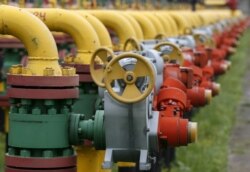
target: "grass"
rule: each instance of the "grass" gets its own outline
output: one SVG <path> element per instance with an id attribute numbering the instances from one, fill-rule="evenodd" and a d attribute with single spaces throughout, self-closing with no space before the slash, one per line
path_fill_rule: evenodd
<path id="1" fill-rule="evenodd" d="M 246 60 L 250 60 L 248 58 L 250 38 L 250 29 L 241 38 L 239 47 L 237 48 L 237 52 L 231 58 L 232 63 L 232 67 L 229 72 L 226 73 L 226 75 L 222 76 L 217 80 L 222 86 L 222 91 L 220 95 L 213 99 L 210 105 L 200 109 L 200 110 L 195 116 L 192 120 L 198 122 L 199 127 L 198 129 L 199 133 L 199 137 L 198 142 L 187 147 L 178 148 L 177 153 L 177 161 L 171 171 L 172 172 L 226 172 L 227 170 L 228 155 L 229 145 L 229 141 L 231 130 L 234 124 L 237 107 L 243 94 L 242 87 L 245 73 L 247 66 Z"/>
<path id="2" fill-rule="evenodd" d="M 5 141 L 5 137 L 3 133 L 2 135 L 0 132 L 0 172 L 3 172 L 4 170 L 3 166 L 4 168 L 4 158 L 5 144 L 4 145 Z"/>

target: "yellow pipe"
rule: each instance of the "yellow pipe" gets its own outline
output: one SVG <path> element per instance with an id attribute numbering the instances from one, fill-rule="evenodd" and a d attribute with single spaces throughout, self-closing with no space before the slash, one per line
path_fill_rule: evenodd
<path id="1" fill-rule="evenodd" d="M 52 35 L 46 26 L 38 19 L 29 13 L 22 9 L 5 5 L 1 5 L 0 8 L 1 13 L 0 14 L 0 18 L 1 22 L 0 27 L 0 34 L 5 34 L 12 35 L 16 37 L 22 41 L 24 45 L 28 52 L 28 60 L 27 69 L 29 70 L 29 74 L 43 76 L 44 68 L 52 68 L 54 71 L 54 75 L 58 76 L 62 75 L 60 67 L 58 63 L 58 56 L 56 44 Z"/>
<path id="2" fill-rule="evenodd" d="M 172 28 L 168 20 L 163 16 L 158 13 L 154 13 L 156 12 L 153 13 L 155 17 L 157 17 L 159 21 L 160 21 L 163 26 L 166 37 L 171 36 L 174 34 L 172 33 L 176 31 L 172 31 Z"/>
<path id="3" fill-rule="evenodd" d="M 113 11 L 108 11 L 102 10 L 104 11 L 98 10 L 91 10 L 87 12 L 89 12 L 100 20 L 106 27 L 111 29 L 116 32 L 119 38 L 119 43 L 118 48 L 119 50 L 123 49 L 124 44 L 126 41 L 128 39 L 132 37 L 136 38 L 136 34 L 132 26 L 128 20 L 125 17 L 118 13 Z"/>
<path id="4" fill-rule="evenodd" d="M 191 28 L 188 22 L 179 14 L 177 13 L 179 12 L 172 12 L 168 14 L 170 14 L 170 15 L 175 21 L 177 25 L 180 36 L 181 35 L 187 34 L 187 30 L 188 32 Z"/>
<path id="5" fill-rule="evenodd" d="M 24 8 L 25 6 L 25 0 L 19 0 L 19 6 L 20 8 Z"/>
<path id="6" fill-rule="evenodd" d="M 1 0 L 0 3 L 1 4 L 6 4 L 6 6 L 9 2 L 9 0 Z"/>
<path id="7" fill-rule="evenodd" d="M 170 25 L 171 29 L 172 33 L 171 31 L 171 36 L 178 36 L 179 34 L 178 28 L 176 23 L 174 19 L 168 14 L 170 13 L 162 12 L 157 12 L 158 14 L 163 16 L 165 19 L 165 20 L 169 21 L 167 23 Z"/>
<path id="8" fill-rule="evenodd" d="M 74 63 L 81 64 L 89 64 L 92 54 L 100 45 L 100 43 L 97 35 L 94 29 L 89 22 L 77 14 L 73 12 L 61 9 L 29 9 L 30 13 L 31 12 L 42 20 L 48 27 L 51 31 L 57 31 L 67 33 L 72 36 L 77 48 L 77 54 L 75 60 L 74 58 Z"/>
<path id="9" fill-rule="evenodd" d="M 155 37 L 165 37 L 166 34 L 163 26 L 157 17 L 154 16 L 152 12 L 143 12 L 142 15 L 144 15 L 151 21 L 155 28 L 157 33 L 157 36 Z"/>
<path id="10" fill-rule="evenodd" d="M 197 24 L 194 18 L 192 17 L 190 12 L 188 11 L 181 11 L 178 13 L 188 24 L 189 22 L 189 26 L 192 28 L 194 28 L 198 26 L 195 24 Z"/>
<path id="11" fill-rule="evenodd" d="M 92 25 L 98 36 L 99 37 L 100 45 L 112 49 L 112 42 L 108 32 L 104 25 L 94 16 L 90 14 L 85 11 L 81 10 L 75 12 L 77 13 L 84 18 Z"/>
<path id="12" fill-rule="evenodd" d="M 155 39 L 157 37 L 157 33 L 155 28 L 152 22 L 140 13 L 134 12 L 129 12 L 129 14 L 133 16 L 137 21 L 141 27 L 143 32 L 144 38 L 145 39 Z"/>
<path id="13" fill-rule="evenodd" d="M 133 27 L 136 33 L 136 35 L 139 41 L 141 41 L 145 38 L 143 38 L 143 33 L 141 28 L 138 22 L 131 16 L 126 12 L 121 12 L 122 15 L 126 17 Z"/>
<path id="14" fill-rule="evenodd" d="M 52 8 L 56 8 L 57 6 L 57 0 L 49 0 L 48 3 L 49 1 L 49 6 Z"/>

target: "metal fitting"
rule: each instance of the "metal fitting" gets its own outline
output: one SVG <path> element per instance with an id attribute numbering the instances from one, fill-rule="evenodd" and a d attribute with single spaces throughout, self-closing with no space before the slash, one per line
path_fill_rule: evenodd
<path id="1" fill-rule="evenodd" d="M 15 74 L 13 75 L 22 74 L 22 65 L 20 64 L 18 65 L 12 65 L 9 71 L 10 74 Z"/>
<path id="2" fill-rule="evenodd" d="M 43 74 L 45 76 L 53 76 L 54 74 L 54 69 L 52 68 L 45 68 Z"/>
<path id="3" fill-rule="evenodd" d="M 188 125 L 188 139 L 189 143 L 195 143 L 197 141 L 198 133 L 198 124 L 195 122 L 189 122 Z"/>
<path id="4" fill-rule="evenodd" d="M 62 70 L 62 75 L 65 76 L 74 76 L 76 73 L 76 69 L 75 68 L 66 66 L 67 67 L 63 67 Z"/>
<path id="5" fill-rule="evenodd" d="M 209 89 L 205 89 L 205 97 L 207 104 L 211 104 L 210 103 L 212 99 L 212 91 Z"/>

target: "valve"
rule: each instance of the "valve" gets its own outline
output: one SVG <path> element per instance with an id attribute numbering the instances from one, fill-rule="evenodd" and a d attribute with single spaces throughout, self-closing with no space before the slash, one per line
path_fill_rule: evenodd
<path id="1" fill-rule="evenodd" d="M 105 86 L 108 91 L 116 100 L 127 103 L 131 103 L 138 102 L 144 99 L 149 95 L 152 90 L 154 86 L 155 79 L 153 67 L 151 65 L 144 57 L 137 54 L 131 53 L 124 53 L 120 55 L 119 55 L 110 61 L 106 67 L 106 69 L 104 73 L 104 80 Z M 133 69 L 125 69 L 120 65 L 120 61 L 127 58 L 129 58 L 135 60 L 135 63 Z M 122 92 L 117 92 L 113 89 L 112 85 L 114 84 L 114 81 L 118 81 L 119 79 L 124 86 L 120 91 Z M 142 78 L 147 78 L 148 82 L 147 83 L 149 84 L 145 85 L 140 85 L 139 83 L 139 79 Z"/>
<path id="2" fill-rule="evenodd" d="M 105 87 L 105 85 L 103 81 L 104 75 L 104 71 L 108 63 L 109 62 L 114 58 L 114 54 L 113 54 L 112 50 L 111 50 L 107 48 L 103 47 L 98 49 L 93 53 L 90 64 L 90 70 L 91 76 L 94 81 L 97 85 L 101 87 Z"/>
<path id="3" fill-rule="evenodd" d="M 204 46 L 208 48 L 214 48 L 215 46 L 215 45 L 214 41 L 204 34 L 200 33 L 195 33 L 194 35 L 193 33 L 194 40 L 195 38 L 196 46 Z"/>
<path id="4" fill-rule="evenodd" d="M 172 43 L 168 42 L 163 42 L 158 44 L 153 48 L 161 52 L 162 54 L 162 56 L 165 62 L 171 62 L 172 60 L 177 62 L 178 64 L 182 65 L 183 63 L 184 58 L 182 53 L 178 46 Z"/>
<path id="5" fill-rule="evenodd" d="M 125 41 L 123 51 L 141 51 L 141 47 L 140 44 L 137 39 L 136 39 L 132 37 L 133 38 L 130 38 Z"/>

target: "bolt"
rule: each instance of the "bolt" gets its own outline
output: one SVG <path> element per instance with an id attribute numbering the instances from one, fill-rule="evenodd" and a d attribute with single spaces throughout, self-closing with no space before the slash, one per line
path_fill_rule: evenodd
<path id="1" fill-rule="evenodd" d="M 54 74 L 54 69 L 49 67 L 47 68 L 45 68 L 43 72 L 44 76 L 53 76 Z"/>
<path id="2" fill-rule="evenodd" d="M 62 70 L 63 77 L 64 76 L 74 76 L 76 73 L 76 69 L 71 67 L 65 66 L 67 67 L 63 67 Z"/>
<path id="3" fill-rule="evenodd" d="M 128 74 L 126 79 L 129 81 L 131 81 L 135 78 L 133 76 L 129 74 L 129 76 Z"/>
<path id="4" fill-rule="evenodd" d="M 9 72 L 11 73 L 9 74 L 21 74 L 22 72 L 22 65 L 12 65 Z"/>
<path id="5" fill-rule="evenodd" d="M 22 70 L 21 74 L 22 73 L 24 75 L 32 75 L 32 73 L 29 68 L 25 67 L 23 67 Z"/>

